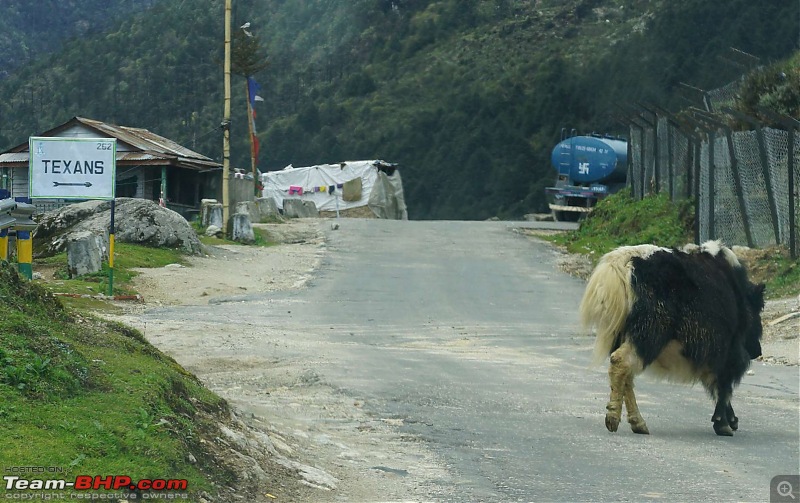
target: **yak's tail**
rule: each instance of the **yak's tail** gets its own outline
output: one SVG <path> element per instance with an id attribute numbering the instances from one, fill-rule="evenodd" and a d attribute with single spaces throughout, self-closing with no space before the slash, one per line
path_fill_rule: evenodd
<path id="1" fill-rule="evenodd" d="M 620 247 L 603 256 L 590 277 L 580 307 L 581 323 L 588 329 L 596 328 L 596 337 L 593 355 L 593 364 L 600 364 L 611 352 L 614 347 L 616 339 L 620 336 L 635 299 L 631 281 L 633 269 L 631 258 L 636 257 L 644 258 L 656 251 L 665 249 L 650 245 Z"/>

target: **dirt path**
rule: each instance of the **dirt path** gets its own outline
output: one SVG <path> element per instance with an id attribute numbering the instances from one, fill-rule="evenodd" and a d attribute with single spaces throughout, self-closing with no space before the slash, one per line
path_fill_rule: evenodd
<path id="1" fill-rule="evenodd" d="M 216 246 L 210 249 L 211 255 L 189 258 L 190 267 L 174 264 L 158 269 L 146 268 L 138 269 L 139 274 L 134 281 L 136 289 L 149 306 L 172 305 L 206 305 L 211 298 L 300 288 L 304 286 L 311 274 L 319 265 L 325 246 L 316 221 L 303 221 L 291 224 L 281 224 L 281 226 L 293 226 L 292 239 L 300 242 L 269 247 L 233 245 Z"/>
<path id="2" fill-rule="evenodd" d="M 152 344 L 177 360 L 185 368 L 199 377 L 207 387 L 227 399 L 237 413 L 221 430 L 225 448 L 217 449 L 222 461 L 242 473 L 241 486 L 226 494 L 247 494 L 247 501 L 401 501 L 410 499 L 409 480 L 385 467 L 392 460 L 407 459 L 407 465 L 420 467 L 419 472 L 439 476 L 436 462 L 416 444 L 398 437 L 394 418 L 375 417 L 367 413 L 361 404 L 321 381 L 315 370 L 315 363 L 293 357 L 295 340 L 285 329 L 193 319 L 191 315 L 175 314 L 175 309 L 225 302 L 242 295 L 303 288 L 324 257 L 325 245 L 320 231 L 327 220 L 301 220 L 272 227 L 276 239 L 291 243 L 270 247 L 239 246 L 235 245 L 215 247 L 208 256 L 189 258 L 189 266 L 170 265 L 160 269 L 142 269 L 134 284 L 146 303 L 122 305 L 127 313 L 113 318 L 141 330 Z M 269 355 L 241 354 L 239 348 L 255 341 L 272 348 Z M 149 309 L 164 307 L 173 314 L 151 316 Z M 246 492 L 254 479 L 259 481 L 259 492 Z"/>

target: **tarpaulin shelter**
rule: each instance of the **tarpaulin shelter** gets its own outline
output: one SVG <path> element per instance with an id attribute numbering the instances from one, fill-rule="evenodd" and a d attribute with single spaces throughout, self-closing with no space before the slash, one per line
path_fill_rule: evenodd
<path id="1" fill-rule="evenodd" d="M 377 218 L 407 220 L 407 211 L 404 199 L 402 183 L 397 165 L 378 160 L 367 161 L 349 161 L 336 164 L 327 164 L 296 168 L 290 165 L 282 170 L 263 173 L 261 177 L 263 186 L 263 196 L 274 199 L 279 209 L 283 209 L 283 200 L 289 198 L 298 198 L 314 202 L 319 211 L 342 211 L 367 205 Z"/>

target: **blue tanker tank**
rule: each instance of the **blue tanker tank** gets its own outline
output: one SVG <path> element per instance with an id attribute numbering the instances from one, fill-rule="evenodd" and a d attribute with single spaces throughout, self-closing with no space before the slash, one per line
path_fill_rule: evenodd
<path id="1" fill-rule="evenodd" d="M 625 186 L 627 171 L 627 142 L 620 138 L 594 136 L 575 136 L 564 139 L 556 145 L 551 154 L 551 164 L 557 172 L 557 178 L 555 186 L 546 189 L 549 204 L 555 220 L 576 221 L 587 214 L 598 201 L 607 195 L 615 192 Z"/>

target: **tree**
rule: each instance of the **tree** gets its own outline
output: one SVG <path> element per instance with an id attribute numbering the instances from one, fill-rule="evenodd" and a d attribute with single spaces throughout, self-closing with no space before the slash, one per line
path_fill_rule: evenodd
<path id="1" fill-rule="evenodd" d="M 246 23 L 241 29 L 234 32 L 231 50 L 231 73 L 245 77 L 251 77 L 257 74 L 269 66 L 269 62 L 266 56 L 262 52 L 261 44 L 258 36 L 247 31 L 250 23 Z"/>

